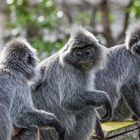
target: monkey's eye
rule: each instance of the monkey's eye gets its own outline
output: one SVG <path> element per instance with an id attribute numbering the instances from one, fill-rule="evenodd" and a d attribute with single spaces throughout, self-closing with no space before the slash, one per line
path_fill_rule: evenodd
<path id="1" fill-rule="evenodd" d="M 82 52 L 80 51 L 76 51 L 76 56 L 78 56 L 78 57 L 82 56 Z"/>
<path id="2" fill-rule="evenodd" d="M 32 64 L 33 60 L 33 59 L 29 54 L 27 61 L 28 64 Z"/>
<path id="3" fill-rule="evenodd" d="M 85 53 L 87 54 L 85 55 L 89 55 L 91 51 L 89 48 L 88 51 L 87 49 Z"/>
<path id="4" fill-rule="evenodd" d="M 92 55 L 92 54 L 94 51 L 95 50 L 87 49 L 85 52 L 86 55 L 88 56 Z"/>

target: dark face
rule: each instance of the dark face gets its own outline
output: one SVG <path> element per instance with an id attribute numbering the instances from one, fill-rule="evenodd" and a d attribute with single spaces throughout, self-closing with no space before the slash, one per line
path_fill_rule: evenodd
<path id="1" fill-rule="evenodd" d="M 18 62 L 22 64 L 22 69 L 24 69 L 24 72 L 26 76 L 28 79 L 32 79 L 35 75 L 36 73 L 35 68 L 37 63 L 37 59 L 35 58 L 37 58 L 35 53 L 31 51 L 31 50 L 27 48 L 27 51 L 26 49 L 25 54 L 22 60 Z"/>
<path id="2" fill-rule="evenodd" d="M 21 46 L 19 47 L 7 48 L 6 62 L 10 68 L 11 68 L 19 72 L 23 75 L 27 77 L 28 80 L 32 79 L 34 76 L 36 72 L 35 69 L 37 61 L 37 58 L 35 53 L 29 48 L 25 46 Z"/>
<path id="3" fill-rule="evenodd" d="M 28 54 L 27 52 L 25 59 L 25 63 L 29 66 L 34 68 L 35 66 L 36 68 L 36 61 L 37 63 L 36 56 L 33 52 L 29 52 L 28 50 Z"/>
<path id="4" fill-rule="evenodd" d="M 101 58 L 101 47 L 98 43 L 94 42 L 93 44 L 88 44 L 85 46 L 74 48 L 73 47 L 70 51 L 68 48 L 67 52 L 68 51 L 67 55 L 66 60 L 69 64 L 71 64 L 76 67 L 87 69 L 89 69 L 95 65 L 98 64 Z"/>
<path id="5" fill-rule="evenodd" d="M 132 45 L 132 49 L 134 53 L 138 56 L 140 56 L 140 42 L 139 42 L 134 45 Z"/>

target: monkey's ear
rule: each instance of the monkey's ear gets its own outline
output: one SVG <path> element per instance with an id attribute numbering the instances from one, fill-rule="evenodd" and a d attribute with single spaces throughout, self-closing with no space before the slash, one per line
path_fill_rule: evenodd
<path id="1" fill-rule="evenodd" d="M 133 54 L 140 55 L 140 24 L 138 24 L 138 25 L 130 29 L 127 33 L 126 38 L 126 43 L 125 41 L 126 45 L 126 48 L 132 52 Z"/>

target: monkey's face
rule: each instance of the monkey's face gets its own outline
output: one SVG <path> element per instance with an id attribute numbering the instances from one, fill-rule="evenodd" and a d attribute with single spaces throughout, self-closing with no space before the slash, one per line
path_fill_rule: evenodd
<path id="1" fill-rule="evenodd" d="M 20 56 L 17 58 L 17 63 L 20 70 L 21 67 L 23 71 L 24 69 L 24 72 L 22 74 L 26 75 L 27 79 L 29 79 L 29 80 L 33 78 L 36 74 L 36 70 L 35 70 L 37 63 L 37 58 L 36 54 L 32 49 L 28 48 L 24 48 L 24 50 L 22 47 L 21 51 L 16 51 L 17 54 L 15 55 L 18 55 L 18 52 Z"/>
<path id="2" fill-rule="evenodd" d="M 3 61 L 5 65 L 7 65 L 9 68 L 14 70 L 18 72 L 23 75 L 29 80 L 35 76 L 36 72 L 35 68 L 36 66 L 37 61 L 36 50 L 33 48 L 31 46 L 26 40 L 22 39 L 15 39 L 11 41 L 6 45 L 6 47 L 4 49 L 4 53 L 3 51 L 4 56 L 3 57 L 4 61 Z"/>
<path id="3" fill-rule="evenodd" d="M 66 62 L 76 67 L 77 68 L 89 69 L 91 68 L 100 62 L 102 54 L 102 49 L 101 45 L 96 42 L 92 42 L 92 45 L 91 43 L 86 45 L 86 46 L 71 48 L 72 49 L 68 48 L 67 53 L 65 58 Z"/>

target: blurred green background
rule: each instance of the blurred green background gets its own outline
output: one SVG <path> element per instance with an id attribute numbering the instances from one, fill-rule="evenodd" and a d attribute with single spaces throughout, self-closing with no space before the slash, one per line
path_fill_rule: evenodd
<path id="1" fill-rule="evenodd" d="M 0 38 L 1 44 L 5 43 L 8 40 L 16 36 L 22 36 L 28 39 L 28 40 L 38 51 L 40 59 L 42 59 L 52 54 L 60 49 L 65 44 L 69 37 L 72 28 L 77 25 L 81 25 L 85 27 L 90 31 L 96 35 L 102 43 L 108 47 L 119 44 L 124 42 L 126 32 L 129 26 L 139 22 L 140 14 L 140 0 L 79 0 L 0 0 Z"/>

